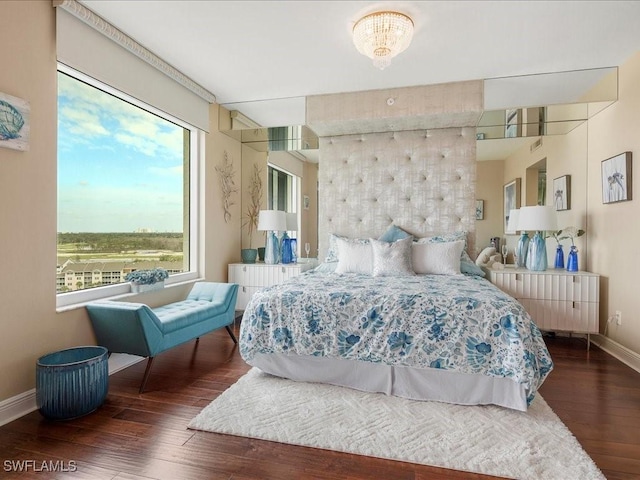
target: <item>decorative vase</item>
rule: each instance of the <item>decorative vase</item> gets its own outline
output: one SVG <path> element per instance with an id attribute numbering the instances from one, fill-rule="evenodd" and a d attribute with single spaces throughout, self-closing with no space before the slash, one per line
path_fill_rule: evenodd
<path id="1" fill-rule="evenodd" d="M 564 254 L 562 245 L 558 245 L 556 249 L 556 253 L 555 260 L 554 268 L 564 269 Z"/>
<path id="2" fill-rule="evenodd" d="M 141 293 L 160 290 L 164 288 L 165 284 L 164 280 L 160 281 L 150 284 L 142 284 L 131 282 L 131 291 L 134 293 Z"/>
<path id="3" fill-rule="evenodd" d="M 283 238 L 282 245 L 282 258 L 281 260 L 283 264 L 287 264 L 292 263 L 293 259 L 292 258 L 291 239 L 287 237 L 288 238 Z"/>
<path id="4" fill-rule="evenodd" d="M 523 231 L 521 236 L 518 242 L 516 250 L 515 255 L 517 259 L 516 266 L 519 267 L 525 267 L 528 253 L 529 244 L 530 240 L 526 231 Z"/>
<path id="5" fill-rule="evenodd" d="M 260 261 L 264 261 L 265 257 L 265 247 L 260 247 L 256 250 L 258 250 L 258 260 Z"/>
<path id="6" fill-rule="evenodd" d="M 265 253 L 265 264 L 275 264 L 279 263 L 280 259 L 280 254 L 279 243 L 277 238 L 275 232 L 272 231 L 267 233 L 267 241 Z"/>
<path id="7" fill-rule="evenodd" d="M 577 253 L 578 253 L 577 249 L 575 245 L 571 245 L 570 251 L 568 255 L 567 266 L 567 271 L 573 272 L 577 272 L 579 270 L 578 263 L 578 257 Z"/>
<path id="8" fill-rule="evenodd" d="M 258 253 L 257 249 L 242 249 L 241 252 L 242 263 L 248 264 L 252 264 L 255 263 Z"/>
<path id="9" fill-rule="evenodd" d="M 293 238 L 290 241 L 291 252 L 292 258 L 292 263 L 297 263 L 297 239 Z"/>
<path id="10" fill-rule="evenodd" d="M 545 271 L 547 268 L 547 256 L 545 240 L 542 237 L 541 232 L 537 232 L 530 241 L 527 255 L 526 264 L 527 269 L 534 271 Z"/>

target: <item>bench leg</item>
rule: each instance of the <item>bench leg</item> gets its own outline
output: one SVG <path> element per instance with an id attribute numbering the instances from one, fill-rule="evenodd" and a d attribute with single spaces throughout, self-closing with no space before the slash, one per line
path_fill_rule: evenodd
<path id="1" fill-rule="evenodd" d="M 237 339 L 234 334 L 232 330 L 228 327 L 230 326 L 225 326 L 225 327 L 227 331 L 231 337 L 234 343 L 236 344 L 238 343 Z"/>
<path id="2" fill-rule="evenodd" d="M 139 391 L 140 394 L 142 394 L 147 381 L 150 373 L 152 364 L 154 357 L 149 357 L 141 385 Z"/>

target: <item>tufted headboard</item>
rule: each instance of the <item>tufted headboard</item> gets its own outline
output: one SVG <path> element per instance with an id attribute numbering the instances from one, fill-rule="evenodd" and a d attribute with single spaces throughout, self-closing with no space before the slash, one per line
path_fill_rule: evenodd
<path id="1" fill-rule="evenodd" d="M 379 237 L 392 223 L 419 237 L 458 231 L 467 231 L 468 251 L 473 257 L 475 250 L 475 204 L 476 148 L 475 127 L 455 128 L 346 135 L 321 138 L 318 181 L 319 197 L 318 233 L 319 237 L 319 260 L 325 259 L 329 233 L 361 238 Z"/>

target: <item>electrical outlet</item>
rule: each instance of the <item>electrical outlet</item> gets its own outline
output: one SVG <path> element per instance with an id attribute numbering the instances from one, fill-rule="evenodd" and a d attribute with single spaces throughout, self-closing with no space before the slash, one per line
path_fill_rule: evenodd
<path id="1" fill-rule="evenodd" d="M 618 325 L 622 325 L 622 315 L 621 311 L 616 311 L 615 314 L 616 324 Z"/>

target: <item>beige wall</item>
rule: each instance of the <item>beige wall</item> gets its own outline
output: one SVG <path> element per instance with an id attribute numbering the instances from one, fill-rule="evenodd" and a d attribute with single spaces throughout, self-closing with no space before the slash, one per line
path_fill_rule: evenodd
<path id="1" fill-rule="evenodd" d="M 503 182 L 504 161 L 500 160 L 482 161 L 477 163 L 476 198 L 484 201 L 484 220 L 476 220 L 476 249 L 478 254 L 485 247 L 489 246 L 491 237 L 504 237 L 502 220 L 503 196 Z"/>
<path id="2" fill-rule="evenodd" d="M 640 354 L 640 296 L 638 292 L 640 265 L 638 242 L 640 234 L 640 136 L 637 132 L 640 127 L 640 52 L 638 52 L 619 68 L 619 101 L 605 109 L 589 121 L 588 140 L 589 144 L 588 163 L 588 208 L 590 269 L 602 275 L 600 330 L 604 331 L 606 319 L 618 309 L 622 312 L 623 323 L 619 327 L 613 323 L 609 326 L 607 337 Z M 631 151 L 633 156 L 633 200 L 615 204 L 602 205 L 600 162 L 625 151 Z"/>
<path id="3" fill-rule="evenodd" d="M 35 387 L 35 359 L 44 354 L 61 348 L 94 343 L 93 335 L 84 312 L 79 310 L 56 314 L 55 272 L 56 268 L 56 190 L 57 94 L 54 8 L 49 1 L 33 2 L 12 1 L 0 3 L 0 44 L 4 45 L 0 52 L 0 91 L 30 101 L 31 111 L 30 148 L 26 153 L 0 147 L 0 196 L 1 222 L 0 249 L 3 253 L 3 265 L 4 275 L 0 276 L 0 291 L 2 310 L 0 317 L 0 367 L 2 374 L 0 385 L 0 401 Z"/>
<path id="4" fill-rule="evenodd" d="M 241 191 L 243 187 L 241 183 L 243 169 L 241 161 L 242 154 L 240 142 L 219 131 L 218 124 L 220 106 L 213 104 L 210 108 L 210 134 L 206 135 L 206 151 L 204 184 L 204 206 L 203 215 L 201 219 L 204 226 L 204 270 L 207 280 L 214 281 L 227 281 L 228 269 L 228 263 L 240 262 L 241 222 Z M 225 151 L 233 162 L 234 178 L 235 183 L 238 187 L 238 191 L 231 196 L 231 219 L 226 223 L 224 217 L 223 199 L 219 175 L 215 167 L 223 164 Z"/>
<path id="5" fill-rule="evenodd" d="M 637 132 L 640 121 L 640 51 L 619 68 L 619 100 L 593 117 L 587 122 L 565 135 L 543 137 L 543 146 L 531 153 L 528 144 L 506 160 L 503 179 L 505 183 L 519 176 L 523 181 L 522 202 L 527 198 L 526 169 L 543 158 L 547 160 L 547 203 L 551 202 L 553 179 L 566 174 L 571 175 L 571 210 L 558 212 L 559 227 L 574 226 L 586 229 L 586 235 L 577 239 L 580 269 L 601 274 L 600 332 L 604 333 L 607 320 L 616 310 L 622 311 L 623 321 L 621 327 L 611 323 L 607 329 L 608 337 L 636 353 L 640 353 L 640 297 L 637 293 L 638 275 L 640 268 L 637 239 L 640 235 L 640 203 L 637 199 L 616 204 L 602 205 L 600 161 L 629 150 L 637 157 L 633 162 L 637 168 L 640 151 L 640 137 Z M 633 175 L 633 190 L 636 199 L 640 195 L 640 174 Z M 548 259 L 551 265 L 556 245 L 554 240 L 547 240 Z M 514 248 L 518 237 L 509 234 L 509 245 Z M 565 257 L 570 243 L 565 241 Z"/>
<path id="6" fill-rule="evenodd" d="M 37 1 L 0 1 L 0 66 L 0 91 L 29 101 L 31 108 L 30 150 L 25 153 L 0 147 L 0 214 L 1 222 L 0 249 L 3 253 L 4 275 L 0 277 L 0 300 L 2 305 L 0 345 L 0 402 L 33 389 L 35 385 L 35 362 L 40 356 L 52 351 L 79 345 L 95 344 L 94 335 L 84 308 L 56 313 L 55 273 L 56 269 L 57 137 L 57 95 L 55 35 L 55 12 L 49 0 Z M 211 105 L 211 134 L 206 135 L 207 158 L 201 190 L 204 228 L 199 242 L 206 254 L 202 267 L 208 281 L 227 281 L 227 263 L 240 260 L 240 201 L 238 196 L 229 224 L 224 222 L 219 182 L 214 169 L 225 149 L 232 152 L 240 175 L 240 143 L 219 132 L 217 126 L 217 105 Z M 145 295 L 144 300 L 152 305 L 181 298 L 189 285 Z"/>

